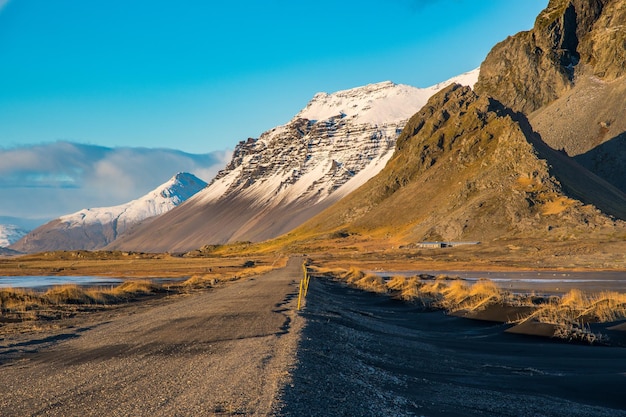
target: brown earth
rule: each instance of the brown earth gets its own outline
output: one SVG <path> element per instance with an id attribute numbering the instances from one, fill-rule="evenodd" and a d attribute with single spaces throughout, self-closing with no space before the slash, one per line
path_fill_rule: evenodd
<path id="1" fill-rule="evenodd" d="M 0 258 L 0 276 L 51 275 L 71 276 L 86 275 L 117 277 L 162 278 L 180 278 L 200 274 L 209 278 L 221 278 L 231 276 L 240 275 L 244 272 L 249 272 L 250 268 L 243 268 L 244 264 L 256 267 L 268 267 L 284 261 L 285 257 L 273 255 L 261 255 L 254 257 L 233 256 L 227 257 L 205 256 L 173 256 L 169 254 L 96 251 L 82 251 L 68 251 L 46 252 L 28 255 Z"/>

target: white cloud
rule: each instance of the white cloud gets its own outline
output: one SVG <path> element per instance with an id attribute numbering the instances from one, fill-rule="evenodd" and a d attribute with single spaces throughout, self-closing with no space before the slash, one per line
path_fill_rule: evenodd
<path id="1" fill-rule="evenodd" d="M 3 195 L 0 207 L 0 216 L 8 216 L 34 218 L 53 218 L 85 208 L 109 206 L 123 203 L 139 197 L 163 183 L 178 172 L 190 172 L 209 183 L 218 170 L 223 168 L 230 157 L 230 152 L 216 152 L 208 154 L 190 154 L 175 150 L 139 148 L 111 148 L 60 141 L 54 143 L 0 150 L 0 191 Z"/>

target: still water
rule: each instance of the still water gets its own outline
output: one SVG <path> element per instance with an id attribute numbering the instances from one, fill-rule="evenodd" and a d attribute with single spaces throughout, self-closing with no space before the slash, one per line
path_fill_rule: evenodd
<path id="1" fill-rule="evenodd" d="M 537 291 L 551 293 L 563 293 L 575 288 L 592 292 L 609 291 L 626 292 L 626 271 L 516 271 L 503 271 L 499 272 L 487 271 L 404 271 L 400 272 L 382 271 L 372 271 L 381 276 L 403 275 L 408 276 L 425 273 L 434 276 L 443 275 L 457 277 L 472 283 L 480 279 L 488 279 L 494 282 L 501 288 L 516 292 Z"/>
<path id="2" fill-rule="evenodd" d="M 122 282 L 123 280 L 119 278 L 114 278 L 94 276 L 0 276 L 0 288 L 37 288 L 68 284 L 87 285 L 116 285 Z"/>

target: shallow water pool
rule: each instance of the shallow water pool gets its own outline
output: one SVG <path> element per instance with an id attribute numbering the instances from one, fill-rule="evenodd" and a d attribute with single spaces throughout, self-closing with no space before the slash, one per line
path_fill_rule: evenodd
<path id="1" fill-rule="evenodd" d="M 626 292 L 626 271 L 501 271 L 497 272 L 489 271 L 419 271 L 372 271 L 381 276 L 429 274 L 434 276 L 443 275 L 460 278 L 470 282 L 475 282 L 481 279 L 489 279 L 502 288 L 516 292 L 530 292 L 535 291 L 549 293 L 563 293 L 575 288 L 591 292 L 608 291 Z"/>
<path id="2" fill-rule="evenodd" d="M 35 288 L 48 287 L 68 284 L 87 285 L 115 285 L 120 284 L 123 280 L 120 278 L 114 278 L 95 276 L 0 276 L 0 288 Z"/>

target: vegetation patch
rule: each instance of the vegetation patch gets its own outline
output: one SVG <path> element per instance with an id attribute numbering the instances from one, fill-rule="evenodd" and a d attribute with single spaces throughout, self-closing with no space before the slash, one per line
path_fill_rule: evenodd
<path id="1" fill-rule="evenodd" d="M 548 336 L 562 340 L 594 344 L 608 342 L 607 335 L 592 332 L 590 325 L 596 323 L 610 323 L 626 320 L 626 294 L 615 292 L 585 293 L 579 290 L 572 290 L 561 296 L 538 296 L 531 294 L 517 294 L 502 290 L 492 281 L 482 278 L 473 284 L 456 277 L 423 275 L 415 276 L 395 276 L 386 278 L 352 267 L 348 270 L 313 268 L 311 274 L 336 278 L 352 286 L 363 290 L 391 296 L 409 302 L 418 303 L 429 309 L 443 309 L 449 313 L 466 317 L 506 322 L 512 325 L 531 327 L 535 324 L 549 329 Z M 492 310 L 509 313 L 515 311 L 515 319 L 493 319 L 499 313 L 483 314 Z"/>

